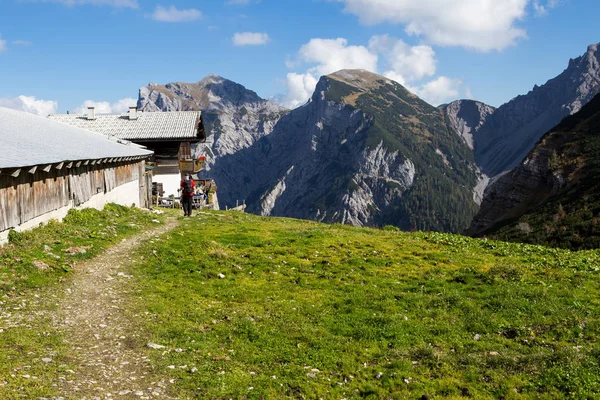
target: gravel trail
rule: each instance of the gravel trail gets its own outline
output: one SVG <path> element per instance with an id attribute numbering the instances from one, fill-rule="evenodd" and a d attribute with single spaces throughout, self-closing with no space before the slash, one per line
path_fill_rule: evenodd
<path id="1" fill-rule="evenodd" d="M 176 219 L 168 219 L 166 223 L 153 230 L 128 239 L 112 247 L 102 254 L 77 266 L 73 278 L 64 288 L 65 294 L 60 300 L 53 319 L 56 328 L 64 334 L 68 345 L 72 348 L 71 356 L 78 368 L 59 381 L 59 389 L 65 399 L 123 399 L 134 398 L 139 399 L 168 398 L 169 381 L 158 377 L 152 370 L 147 359 L 140 350 L 146 344 L 144 335 L 139 330 L 139 324 L 145 316 L 134 314 L 128 307 L 128 301 L 135 296 L 135 288 L 130 284 L 132 264 L 136 262 L 131 255 L 134 249 L 143 242 L 152 238 L 156 238 L 174 228 L 177 224 Z"/>

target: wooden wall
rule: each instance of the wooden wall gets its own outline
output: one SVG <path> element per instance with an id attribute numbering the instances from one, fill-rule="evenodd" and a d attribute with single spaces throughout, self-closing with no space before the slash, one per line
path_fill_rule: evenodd
<path id="1" fill-rule="evenodd" d="M 76 207 L 87 201 L 93 196 L 99 193 L 106 193 L 123 184 L 139 180 L 141 185 L 146 186 L 146 178 L 144 174 L 144 161 L 137 162 L 93 165 L 59 169 L 53 168 L 47 173 L 40 168 L 33 174 L 23 170 L 16 179 L 4 171 L 0 176 L 0 232 L 19 225 L 39 216 L 69 205 L 71 199 Z M 140 206 L 148 206 L 144 202 Z"/>

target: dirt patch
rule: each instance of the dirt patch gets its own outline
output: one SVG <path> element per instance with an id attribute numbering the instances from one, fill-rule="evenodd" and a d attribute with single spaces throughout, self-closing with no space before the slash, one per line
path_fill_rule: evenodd
<path id="1" fill-rule="evenodd" d="M 60 392 L 68 398 L 87 399 L 136 398 L 142 399 L 157 398 L 163 399 L 168 398 L 168 380 L 157 378 L 142 350 L 146 344 L 144 334 L 138 330 L 144 316 L 132 314 L 128 307 L 128 303 L 135 294 L 135 290 L 128 282 L 132 278 L 131 268 L 134 261 L 131 257 L 132 251 L 145 240 L 160 236 L 176 226 L 176 220 L 170 219 L 167 223 L 154 230 L 123 241 L 92 260 L 76 266 L 73 279 L 64 287 L 65 293 L 59 303 L 53 319 L 58 330 L 63 333 L 67 343 L 72 349 L 71 357 L 78 368 L 59 383 Z"/>

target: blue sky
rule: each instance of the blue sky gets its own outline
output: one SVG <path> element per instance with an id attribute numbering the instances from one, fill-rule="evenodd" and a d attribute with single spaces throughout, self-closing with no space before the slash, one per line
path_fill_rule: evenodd
<path id="1" fill-rule="evenodd" d="M 460 98 L 472 98 L 497 106 L 559 74 L 567 66 L 569 59 L 583 55 L 588 45 L 600 42 L 600 30 L 597 25 L 600 3 L 596 0 L 231 0 L 0 0 L 0 105 L 38 113 L 75 111 L 84 105 L 93 104 L 106 111 L 122 111 L 137 95 L 137 90 L 150 82 L 197 81 L 212 72 L 242 84 L 265 98 L 271 98 L 293 108 L 307 99 L 320 75 L 342 68 L 365 68 L 397 80 L 435 105 Z"/>

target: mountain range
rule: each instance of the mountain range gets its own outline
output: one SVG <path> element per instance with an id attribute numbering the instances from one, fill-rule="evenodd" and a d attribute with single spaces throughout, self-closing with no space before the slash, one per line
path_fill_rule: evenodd
<path id="1" fill-rule="evenodd" d="M 598 179 L 600 175 L 600 93 L 574 115 L 566 117 L 562 122 L 543 137 L 518 167 L 498 178 L 488 189 L 486 198 L 467 233 L 477 236 L 484 235 L 499 239 L 542 244 L 575 249 L 600 247 L 600 189 Z"/>
<path id="2" fill-rule="evenodd" d="M 566 116 L 576 112 L 600 90 L 600 53 L 597 45 L 591 45 L 583 56 L 571 61 L 561 75 L 497 108 L 472 100 L 460 100 L 436 108 L 426 103 L 397 83 L 381 76 L 363 70 L 344 70 L 321 78 L 311 99 L 307 104 L 294 110 L 288 110 L 227 79 L 212 74 L 197 83 L 152 84 L 140 89 L 138 107 L 145 111 L 201 110 L 209 137 L 207 142 L 196 146 L 196 154 L 208 156 L 207 174 L 218 182 L 221 202 L 230 205 L 245 199 L 250 211 L 262 215 L 285 216 L 369 226 L 394 225 L 406 230 L 416 229 L 458 232 L 468 227 L 482 200 L 484 191 L 490 179 L 516 166 L 542 136 Z"/>
<path id="3" fill-rule="evenodd" d="M 518 96 L 496 109 L 473 101 L 460 101 L 452 103 L 444 108 L 452 127 L 463 136 L 468 143 L 472 143 L 477 164 L 485 174 L 492 177 L 516 167 L 543 135 L 555 126 L 565 117 L 578 111 L 600 91 L 600 44 L 595 44 L 588 47 L 586 53 L 576 59 L 571 59 L 566 69 L 559 75 L 541 86 L 536 86 L 527 94 Z"/>

